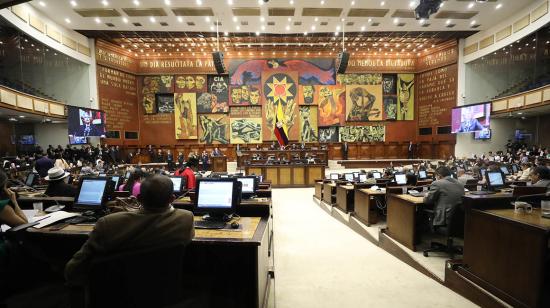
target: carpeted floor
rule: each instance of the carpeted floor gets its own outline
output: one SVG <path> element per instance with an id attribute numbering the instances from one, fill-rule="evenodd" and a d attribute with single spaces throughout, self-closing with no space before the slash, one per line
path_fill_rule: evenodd
<path id="1" fill-rule="evenodd" d="M 313 307 L 317 308 L 330 307 L 344 308 L 369 307 L 476 307 L 473 303 L 420 273 L 360 236 L 353 231 L 330 216 L 312 201 L 313 188 L 304 189 L 273 189 L 275 262 L 275 308 Z"/>

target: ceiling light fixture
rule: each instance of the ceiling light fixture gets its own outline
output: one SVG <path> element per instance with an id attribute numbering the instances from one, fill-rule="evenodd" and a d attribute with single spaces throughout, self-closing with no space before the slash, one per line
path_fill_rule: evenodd
<path id="1" fill-rule="evenodd" d="M 164 0 L 165 5 L 170 6 L 171 4 L 171 0 Z"/>
<path id="2" fill-rule="evenodd" d="M 148 19 L 150 19 L 150 22 L 155 23 L 156 22 L 156 18 L 152 16 Z"/>
<path id="3" fill-rule="evenodd" d="M 71 6 L 76 7 L 77 6 L 77 2 L 73 0 L 70 1 Z"/>
<path id="4" fill-rule="evenodd" d="M 139 6 L 140 5 L 140 1 L 138 0 L 133 0 L 133 2 L 135 6 Z"/>
<path id="5" fill-rule="evenodd" d="M 102 6 L 108 6 L 109 4 L 110 3 L 106 0 L 102 0 L 102 2 L 100 2 L 104 5 Z"/>
<path id="6" fill-rule="evenodd" d="M 122 17 L 124 18 L 122 19 L 124 23 L 128 23 L 128 19 L 126 17 Z"/>
<path id="7" fill-rule="evenodd" d="M 179 16 L 177 18 L 178 22 L 182 23 L 183 21 L 183 17 Z"/>
<path id="8" fill-rule="evenodd" d="M 446 22 L 447 25 L 451 24 L 452 20 L 451 22 L 451 19 L 448 19 Z"/>
<path id="9" fill-rule="evenodd" d="M 385 1 L 381 1 L 380 4 L 380 6 L 384 6 L 385 5 Z"/>
<path id="10" fill-rule="evenodd" d="M 412 8 L 414 8 L 416 5 L 416 1 L 410 1 L 409 3 L 409 7 Z"/>
<path id="11" fill-rule="evenodd" d="M 47 6 L 45 5 L 47 4 L 43 1 L 39 1 L 39 5 L 43 7 Z"/>
<path id="12" fill-rule="evenodd" d="M 65 18 L 65 22 L 67 23 L 71 23 L 70 19 L 69 18 Z"/>
<path id="13" fill-rule="evenodd" d="M 399 18 L 394 18 L 393 22 L 394 24 L 398 24 L 399 22 Z"/>
<path id="14" fill-rule="evenodd" d="M 476 2 L 473 2 L 469 3 L 467 7 L 468 9 L 472 9 L 474 7 L 475 3 Z"/>
<path id="15" fill-rule="evenodd" d="M 495 8 L 496 9 L 498 10 L 499 9 L 502 7 L 502 3 L 500 3 L 496 5 Z"/>
<path id="16" fill-rule="evenodd" d="M 323 0 L 321 0 L 320 5 L 324 5 L 325 3 L 325 1 Z"/>
<path id="17" fill-rule="evenodd" d="M 470 23 L 470 25 L 475 25 L 476 24 L 476 20 L 472 20 Z"/>
<path id="18" fill-rule="evenodd" d="M 202 0 L 196 0 L 196 4 L 199 6 L 201 6 L 203 4 Z"/>
<path id="19" fill-rule="evenodd" d="M 227 0 L 227 4 L 231 6 L 232 4 L 233 6 L 233 0 Z"/>
<path id="20" fill-rule="evenodd" d="M 235 16 L 234 15 L 232 19 L 233 21 L 234 22 L 238 22 L 238 18 Z"/>
<path id="21" fill-rule="evenodd" d="M 100 22 L 101 24 L 101 19 L 97 17 L 95 18 L 95 22 L 99 24 Z"/>
<path id="22" fill-rule="evenodd" d="M 295 3 L 293 2 L 295 1 L 291 0 L 289 2 L 290 5 L 293 5 Z"/>

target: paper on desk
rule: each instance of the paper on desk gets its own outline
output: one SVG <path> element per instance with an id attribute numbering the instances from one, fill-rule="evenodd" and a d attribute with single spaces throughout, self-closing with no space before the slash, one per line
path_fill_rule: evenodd
<path id="1" fill-rule="evenodd" d="M 28 222 L 32 222 L 40 218 L 35 216 L 38 212 L 38 210 L 31 209 L 33 210 L 22 210 L 28 221 Z M 6 225 L 1 225 L 1 228 L 2 232 L 5 232 L 11 228 L 10 226 Z"/>
<path id="2" fill-rule="evenodd" d="M 68 218 L 81 215 L 77 213 L 71 213 L 64 211 L 57 211 L 41 217 L 35 217 L 34 221 L 40 220 L 40 223 L 32 227 L 36 228 L 42 228 L 67 218 Z"/>

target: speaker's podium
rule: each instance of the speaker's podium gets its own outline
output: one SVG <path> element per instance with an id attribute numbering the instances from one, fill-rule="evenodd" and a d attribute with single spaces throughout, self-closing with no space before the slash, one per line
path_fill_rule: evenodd
<path id="1" fill-rule="evenodd" d="M 227 157 L 225 156 L 215 156 L 211 158 L 212 160 L 212 172 L 227 172 Z"/>

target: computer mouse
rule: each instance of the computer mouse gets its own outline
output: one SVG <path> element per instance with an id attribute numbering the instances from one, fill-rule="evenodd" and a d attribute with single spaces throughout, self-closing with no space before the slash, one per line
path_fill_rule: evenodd
<path id="1" fill-rule="evenodd" d="M 238 229 L 240 225 L 239 224 L 238 222 L 232 222 L 231 224 L 231 228 L 234 229 Z"/>

